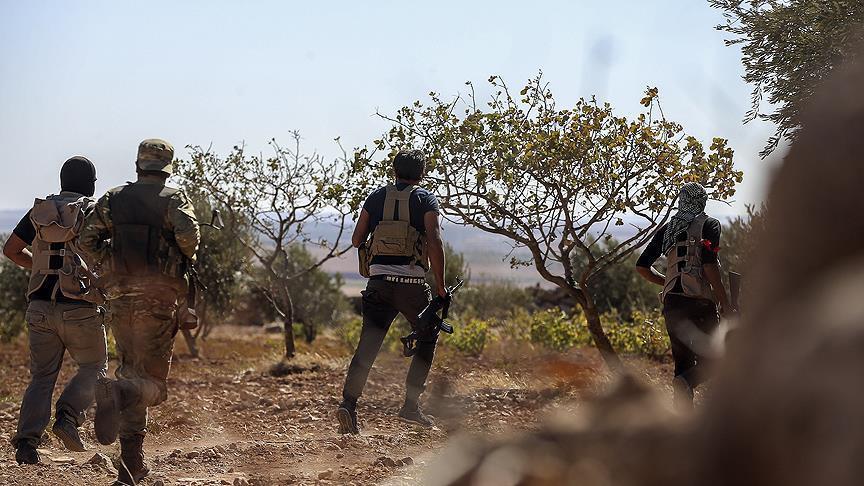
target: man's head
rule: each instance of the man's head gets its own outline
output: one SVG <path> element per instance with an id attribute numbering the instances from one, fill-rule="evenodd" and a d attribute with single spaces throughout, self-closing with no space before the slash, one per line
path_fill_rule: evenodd
<path id="1" fill-rule="evenodd" d="M 704 212 L 707 202 L 708 196 L 707 192 L 701 184 L 695 182 L 691 182 L 683 185 L 680 191 L 678 205 L 680 211 L 697 215 Z"/>
<path id="2" fill-rule="evenodd" d="M 413 149 L 400 150 L 393 159 L 393 168 L 397 179 L 409 182 L 417 182 L 421 180 L 424 175 L 425 171 L 426 158 L 424 154 L 421 150 Z"/>
<path id="3" fill-rule="evenodd" d="M 61 190 L 73 192 L 90 197 L 94 195 L 95 191 L 96 169 L 93 163 L 83 156 L 76 156 L 67 160 L 63 165 L 60 172 Z"/>
<path id="4" fill-rule="evenodd" d="M 172 145 L 166 141 L 159 139 L 146 139 L 139 144 L 136 166 L 138 173 L 160 173 L 166 176 L 171 175 L 173 168 L 172 163 L 174 155 L 174 149 Z"/>

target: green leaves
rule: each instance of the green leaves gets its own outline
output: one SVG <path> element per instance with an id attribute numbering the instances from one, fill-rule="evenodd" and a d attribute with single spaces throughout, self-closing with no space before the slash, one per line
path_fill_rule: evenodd
<path id="1" fill-rule="evenodd" d="M 859 0 L 815 0 L 788 2 L 756 0 L 709 0 L 712 6 L 723 11 L 725 22 L 716 28 L 733 36 L 726 45 L 740 45 L 745 73 L 744 79 L 753 86 L 750 109 L 745 116 L 745 122 L 760 119 L 776 124 L 777 129 L 761 153 L 762 157 L 768 156 L 784 139 L 793 140 L 800 129 L 800 113 L 811 101 L 812 96 L 819 84 L 839 65 L 853 57 L 853 51 L 864 38 L 864 3 Z M 764 100 L 773 111 L 766 113 L 763 109 Z"/>

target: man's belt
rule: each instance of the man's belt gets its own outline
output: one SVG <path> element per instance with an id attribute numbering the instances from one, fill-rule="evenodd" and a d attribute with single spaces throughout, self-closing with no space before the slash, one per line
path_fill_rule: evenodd
<path id="1" fill-rule="evenodd" d="M 424 277 L 407 277 L 403 276 L 381 275 L 374 275 L 369 278 L 369 280 L 382 280 L 390 282 L 405 284 L 425 284 L 426 282 Z"/>

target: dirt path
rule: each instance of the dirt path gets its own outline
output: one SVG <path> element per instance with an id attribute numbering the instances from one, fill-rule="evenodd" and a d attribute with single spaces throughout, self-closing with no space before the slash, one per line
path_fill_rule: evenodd
<path id="1" fill-rule="evenodd" d="M 213 484 L 389 484 L 421 484 L 424 469 L 448 439 L 461 433 L 496 433 L 533 427 L 542 415 L 570 407 L 604 380 L 598 360 L 589 352 L 576 352 L 551 364 L 543 360 L 468 359 L 442 351 L 436 361 L 425 408 L 439 418 L 439 425 L 429 430 L 396 421 L 395 414 L 401 404 L 408 361 L 390 352 L 379 357 L 359 408 L 362 433 L 358 436 L 339 436 L 332 414 L 338 403 L 348 357 L 346 348 L 333 338 L 321 337 L 312 348 L 304 346 L 292 366 L 281 376 L 273 376 L 268 369 L 279 357 L 280 338 L 249 330 L 224 329 L 205 344 L 205 359 L 188 359 L 180 342 L 169 385 L 169 401 L 152 410 L 145 450 L 152 472 L 144 484 L 208 485 Z M 95 455 L 117 456 L 117 447 L 98 446 L 93 435 L 91 422 L 84 425 L 90 449 L 87 453 L 69 453 L 52 437 L 42 446 L 43 464 L 17 467 L 8 439 L 14 434 L 19 400 L 27 379 L 26 345 L 23 341 L 0 346 L 0 484 L 44 484 L 87 485 L 110 484 L 116 473 L 111 464 Z M 648 367 L 651 381 L 662 379 L 663 368 L 658 365 Z M 59 382 L 67 381 L 71 368 L 66 365 Z"/>

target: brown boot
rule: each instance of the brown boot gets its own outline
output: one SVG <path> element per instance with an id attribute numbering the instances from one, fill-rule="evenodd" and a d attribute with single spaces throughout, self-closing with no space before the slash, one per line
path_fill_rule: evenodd
<path id="1" fill-rule="evenodd" d="M 121 463 L 118 468 L 118 477 L 115 485 L 135 485 L 149 474 L 149 468 L 144 464 L 143 445 L 144 435 L 136 435 L 128 438 L 120 437 L 121 453 Z"/>

